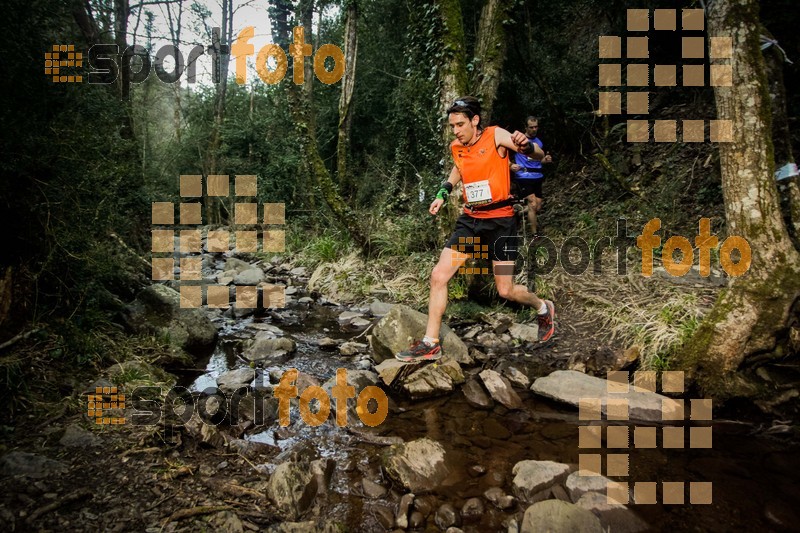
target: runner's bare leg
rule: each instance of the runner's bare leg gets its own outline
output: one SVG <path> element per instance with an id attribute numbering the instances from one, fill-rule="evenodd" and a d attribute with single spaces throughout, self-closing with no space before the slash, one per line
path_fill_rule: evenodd
<path id="1" fill-rule="evenodd" d="M 426 334 L 429 338 L 439 338 L 442 318 L 447 306 L 448 294 L 448 282 L 469 257 L 467 254 L 461 253 L 447 247 L 441 253 L 439 261 L 432 271 L 430 281 L 430 293 Z"/>

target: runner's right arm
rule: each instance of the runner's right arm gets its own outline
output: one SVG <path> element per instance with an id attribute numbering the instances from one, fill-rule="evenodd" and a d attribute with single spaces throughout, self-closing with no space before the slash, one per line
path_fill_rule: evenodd
<path id="1" fill-rule="evenodd" d="M 453 188 L 461 181 L 462 177 L 457 167 L 454 165 L 446 183 L 450 185 L 449 191 L 444 182 L 437 195 L 437 198 L 430 204 L 429 211 L 432 215 L 436 215 L 446 200 Z"/>

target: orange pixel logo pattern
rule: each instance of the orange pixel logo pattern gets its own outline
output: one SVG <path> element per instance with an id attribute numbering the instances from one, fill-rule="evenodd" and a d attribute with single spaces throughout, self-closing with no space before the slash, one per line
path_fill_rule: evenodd
<path id="1" fill-rule="evenodd" d="M 96 387 L 95 394 L 89 394 L 87 398 L 87 417 L 95 419 L 96 425 L 120 425 L 125 424 L 125 418 L 116 416 L 106 416 L 105 410 L 125 410 L 125 395 L 118 392 L 117 387 Z"/>
<path id="2" fill-rule="evenodd" d="M 488 245 L 480 243 L 480 237 L 459 237 L 458 242 L 454 248 L 455 251 L 465 255 L 455 254 L 452 259 L 453 266 L 460 264 L 465 260 L 474 259 L 488 259 Z M 458 274 L 489 274 L 489 268 L 465 267 L 463 265 L 458 268 Z"/>
<path id="3" fill-rule="evenodd" d="M 622 115 L 623 92 L 609 89 L 615 87 L 628 87 L 625 96 L 625 114 L 629 116 L 627 123 L 627 141 L 637 143 L 650 142 L 651 124 L 654 142 L 678 142 L 678 121 L 633 119 L 633 115 L 648 115 L 650 111 L 650 93 L 647 89 L 652 85 L 656 87 L 674 87 L 678 85 L 678 64 L 656 65 L 636 61 L 650 59 L 649 38 L 646 34 L 649 30 L 676 32 L 678 11 L 674 9 L 628 9 L 625 58 L 631 61 L 625 67 L 625 84 L 622 83 L 623 67 L 622 63 L 600 63 L 599 68 L 599 115 Z M 711 87 L 729 87 L 733 85 L 733 72 L 731 62 L 733 50 L 731 37 L 709 37 L 709 58 L 714 63 L 706 64 L 705 17 L 703 9 L 682 9 L 681 14 L 681 83 L 683 87 L 701 87 L 706 85 L 706 77 Z M 706 142 L 705 120 L 681 120 L 681 140 L 685 143 Z M 623 39 L 618 36 L 599 36 L 599 59 L 623 60 L 622 48 Z M 733 142 L 732 122 L 728 120 L 709 120 L 709 138 L 711 142 Z"/>
<path id="4" fill-rule="evenodd" d="M 263 307 L 280 308 L 285 307 L 285 286 L 264 283 L 252 285 L 203 284 L 202 257 L 204 238 L 206 251 L 210 253 L 245 252 L 283 252 L 285 248 L 285 203 L 259 204 L 251 200 L 233 203 L 234 229 L 210 229 L 205 231 L 199 227 L 203 222 L 203 202 L 189 200 L 203 198 L 203 175 L 181 175 L 180 180 L 179 229 L 175 229 L 175 204 L 171 202 L 152 202 L 152 280 L 157 281 L 174 280 L 176 269 L 180 279 L 180 307 L 185 308 L 200 308 L 204 302 L 210 308 L 229 308 L 233 299 L 236 308 L 257 308 L 261 291 Z M 205 180 L 206 196 L 228 198 L 230 194 L 230 180 L 228 175 L 208 175 Z M 235 197 L 255 197 L 257 192 L 257 175 L 235 175 Z M 262 214 L 263 224 L 259 223 L 259 209 Z"/>
<path id="5" fill-rule="evenodd" d="M 45 74 L 52 76 L 53 83 L 80 83 L 84 80 L 82 76 L 68 75 L 62 74 L 61 67 L 83 67 L 83 52 L 74 52 L 74 45 L 61 45 L 57 44 L 52 46 L 52 52 L 45 52 Z"/>
<path id="6" fill-rule="evenodd" d="M 579 449 L 603 449 L 603 434 L 605 429 L 605 447 L 615 452 L 604 455 L 597 453 L 579 453 L 579 470 L 581 476 L 602 476 L 605 469 L 605 475 L 617 478 L 630 478 L 630 455 L 621 451 L 631 449 L 631 429 L 633 429 L 633 448 L 638 449 L 658 448 L 658 434 L 661 433 L 661 444 L 664 449 L 684 449 L 686 445 L 686 428 L 678 424 L 685 420 L 685 400 L 662 399 L 661 418 L 667 425 L 660 428 L 652 426 L 638 426 L 602 424 L 604 412 L 606 421 L 613 422 L 630 420 L 628 392 L 656 392 L 657 374 L 653 371 L 634 371 L 633 384 L 629 383 L 629 373 L 625 371 L 608 372 L 607 393 L 603 398 L 581 398 L 579 404 L 579 419 L 590 423 L 579 426 Z M 686 482 L 677 480 L 661 481 L 661 503 L 669 505 L 681 505 L 685 503 Z M 658 504 L 658 483 L 651 481 L 634 481 L 633 486 L 633 504 Z M 631 481 L 614 481 L 606 479 L 606 495 L 608 504 L 630 504 Z M 692 425 L 689 429 L 689 448 L 712 448 L 712 425 Z M 712 482 L 688 482 L 689 504 L 712 504 Z M 712 399 L 690 399 L 690 421 L 709 424 L 712 419 Z M 680 371 L 664 371 L 661 377 L 661 391 L 669 393 L 684 393 L 684 373 Z M 590 421 L 602 421 L 596 425 Z"/>

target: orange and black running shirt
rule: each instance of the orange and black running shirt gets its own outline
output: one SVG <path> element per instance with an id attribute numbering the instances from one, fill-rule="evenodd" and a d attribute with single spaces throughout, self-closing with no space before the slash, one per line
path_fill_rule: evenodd
<path id="1" fill-rule="evenodd" d="M 509 205 L 493 209 L 476 211 L 469 208 L 504 201 L 510 197 L 510 177 L 508 159 L 499 155 L 495 142 L 495 125 L 484 129 L 479 139 L 473 146 L 463 146 L 457 139 L 451 143 L 451 150 L 455 164 L 461 174 L 465 201 L 465 214 L 479 219 L 509 217 L 513 216 L 513 208 Z"/>

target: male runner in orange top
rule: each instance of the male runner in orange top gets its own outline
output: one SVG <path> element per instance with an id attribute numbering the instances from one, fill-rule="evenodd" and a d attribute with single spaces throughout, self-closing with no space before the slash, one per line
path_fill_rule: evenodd
<path id="1" fill-rule="evenodd" d="M 457 100 L 448 110 L 449 123 L 456 138 L 451 145 L 455 166 L 428 209 L 431 214 L 436 215 L 455 185 L 462 180 L 464 187 L 465 208 L 431 275 L 428 321 L 425 337 L 412 345 L 410 349 L 396 354 L 396 358 L 402 361 L 437 360 L 441 355 L 439 336 L 442 318 L 446 308 L 448 282 L 469 257 L 451 248 L 459 243 L 459 237 L 480 237 L 480 243 L 488 243 L 497 291 L 501 297 L 534 307 L 538 310 L 539 341 L 549 340 L 554 332 L 554 306 L 551 301 L 538 298 L 524 286 L 514 284 L 514 261 L 516 257 L 516 219 L 513 214 L 508 157 L 508 150 L 523 153 L 535 159 L 543 159 L 544 153 L 521 132 L 510 133 L 499 127 L 480 128 L 480 104 L 475 97 L 465 96 Z"/>

